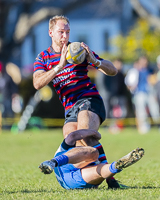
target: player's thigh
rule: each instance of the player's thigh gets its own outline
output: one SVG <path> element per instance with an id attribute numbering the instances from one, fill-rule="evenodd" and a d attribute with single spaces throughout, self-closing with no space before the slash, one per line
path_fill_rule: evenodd
<path id="1" fill-rule="evenodd" d="M 93 129 L 98 131 L 100 124 L 100 117 L 95 113 L 91 111 L 87 110 L 83 110 L 79 112 L 78 115 L 78 122 L 77 129 Z"/>
<path id="2" fill-rule="evenodd" d="M 96 185 L 101 184 L 104 180 L 104 178 L 96 171 L 98 171 L 97 169 L 97 165 L 94 166 L 86 167 L 82 169 L 81 170 L 81 174 L 84 181 L 90 184 L 92 184 Z"/>
<path id="3" fill-rule="evenodd" d="M 78 130 L 77 129 L 77 124 L 79 123 L 75 122 L 70 122 L 66 123 L 63 127 L 63 135 L 65 139 L 71 132 Z"/>

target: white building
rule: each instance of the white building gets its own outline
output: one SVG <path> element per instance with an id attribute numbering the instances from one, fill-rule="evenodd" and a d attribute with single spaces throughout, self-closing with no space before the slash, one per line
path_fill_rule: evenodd
<path id="1" fill-rule="evenodd" d="M 70 41 L 72 42 L 77 41 L 84 42 L 94 51 L 98 54 L 108 51 L 108 52 L 112 53 L 117 49 L 111 42 L 113 38 L 122 33 L 126 34 L 130 27 L 134 24 L 138 17 L 131 5 L 130 0 L 97 0 L 91 1 L 76 8 L 66 13 L 65 16 L 69 17 L 71 30 L 70 35 Z M 49 47 L 51 43 L 51 39 L 48 35 L 48 20 L 36 25 L 31 32 L 24 41 L 21 51 L 22 53 L 22 67 L 27 67 L 32 65 L 38 53 Z M 140 0 L 144 7 L 149 10 L 152 14 L 159 15 L 159 9 L 160 5 L 158 0 Z M 60 8 L 65 6 L 70 1 L 62 0 L 57 1 L 53 1 L 52 6 L 54 5 Z"/>

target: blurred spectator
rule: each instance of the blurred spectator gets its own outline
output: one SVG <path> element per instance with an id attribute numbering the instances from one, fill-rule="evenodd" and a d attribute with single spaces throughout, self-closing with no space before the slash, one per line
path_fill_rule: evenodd
<path id="1" fill-rule="evenodd" d="M 138 61 L 136 61 L 133 63 L 133 67 L 130 69 L 129 69 L 125 78 L 125 83 L 127 87 L 131 93 L 131 94 L 135 94 L 134 93 L 138 84 L 139 75 L 139 71 L 138 66 L 139 66 Z"/>
<path id="2" fill-rule="evenodd" d="M 160 55 L 158 56 L 156 62 L 157 60 L 157 69 L 158 69 L 155 80 L 156 80 L 155 86 L 157 97 L 158 103 L 160 108 Z"/>
<path id="3" fill-rule="evenodd" d="M 14 115 L 13 111 L 12 110 L 12 99 L 17 92 L 18 92 L 18 88 L 17 86 L 12 79 L 11 76 L 9 76 L 1 62 L 0 64 L 0 110 L 2 114 L 2 117 L 13 117 Z"/>
<path id="4" fill-rule="evenodd" d="M 106 75 L 105 81 L 105 85 L 107 88 L 110 94 L 109 104 L 110 106 L 109 113 L 109 117 L 118 118 L 125 118 L 127 115 L 127 102 L 126 91 L 127 93 L 125 82 L 124 84 L 124 79 L 125 77 L 122 70 L 123 66 L 121 59 L 117 59 L 113 61 L 114 66 L 118 69 L 118 71 L 117 75 L 112 78 L 113 77 L 108 78 Z"/>
<path id="5" fill-rule="evenodd" d="M 97 81 L 96 83 L 99 91 L 103 98 L 106 110 L 106 117 L 109 118 L 117 118 L 115 119 L 125 118 L 127 115 L 128 109 L 127 107 L 128 105 L 127 90 L 124 80 L 125 77 L 122 70 L 123 68 L 123 64 L 121 59 L 117 59 L 113 61 L 114 66 L 118 69 L 118 71 L 117 75 L 113 77 L 108 76 L 104 76 L 101 72 L 101 74 L 99 73 L 97 77 Z M 120 127 L 116 127 L 119 126 L 119 125 L 114 123 L 112 126 L 116 131 L 116 133 L 119 128 L 122 128 L 123 124 L 121 123 L 120 123 Z M 116 122 L 118 122 L 117 119 Z"/>
<path id="6" fill-rule="evenodd" d="M 148 60 L 146 56 L 141 56 L 138 61 L 134 63 L 134 68 L 129 70 L 126 76 L 125 81 L 126 84 L 132 93 L 133 95 L 133 102 L 135 106 L 135 113 L 137 121 L 137 127 L 139 131 L 139 132 L 143 134 L 148 132 L 150 128 L 150 124 L 148 120 L 149 113 L 155 123 L 158 123 L 159 117 L 159 108 L 158 103 L 156 99 L 156 96 L 151 77 L 152 73 L 151 68 L 150 70 Z"/>
<path id="7" fill-rule="evenodd" d="M 123 65 L 121 59 L 117 59 L 113 61 L 114 66 L 118 69 L 118 71 L 117 75 L 113 77 L 105 76 L 104 79 L 105 90 L 107 91 L 108 97 L 108 102 L 106 102 L 108 105 L 107 117 L 110 118 L 123 118 L 127 116 L 127 109 L 126 104 L 127 106 L 127 102 L 126 91 L 127 93 L 125 82 L 124 84 L 124 79 L 125 77 L 122 71 Z"/>

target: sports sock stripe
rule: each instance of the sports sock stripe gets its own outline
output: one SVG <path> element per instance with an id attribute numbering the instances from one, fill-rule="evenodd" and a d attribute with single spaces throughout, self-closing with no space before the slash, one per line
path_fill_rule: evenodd
<path id="1" fill-rule="evenodd" d="M 99 157 L 98 160 L 102 163 L 108 163 L 107 159 L 104 152 L 102 145 L 100 143 L 94 146 L 94 148 L 96 148 L 99 152 Z M 104 155 L 104 158 L 103 156 L 101 161 L 101 155 Z M 116 178 L 112 177 L 109 179 L 113 179 L 116 180 L 114 179 Z M 100 153 L 102 150 L 103 152 L 104 153 Z M 108 181 L 107 178 L 106 181 Z"/>
<path id="2" fill-rule="evenodd" d="M 105 155 L 105 153 L 101 144 L 100 143 L 94 146 L 94 148 L 96 148 L 98 150 L 99 154 L 98 160 L 103 163 L 108 163 L 107 159 Z"/>

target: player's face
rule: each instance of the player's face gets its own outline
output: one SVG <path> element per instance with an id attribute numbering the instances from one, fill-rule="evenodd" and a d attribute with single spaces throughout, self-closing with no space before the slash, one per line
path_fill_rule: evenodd
<path id="1" fill-rule="evenodd" d="M 66 21 L 62 20 L 58 20 L 52 31 L 52 40 L 54 43 L 55 44 L 61 48 L 63 47 L 64 43 L 67 44 L 69 39 L 70 27 L 68 23 Z"/>
<path id="2" fill-rule="evenodd" d="M 147 59 L 142 57 L 142 58 L 139 59 L 139 64 L 141 68 L 146 68 L 148 64 L 148 60 Z"/>

